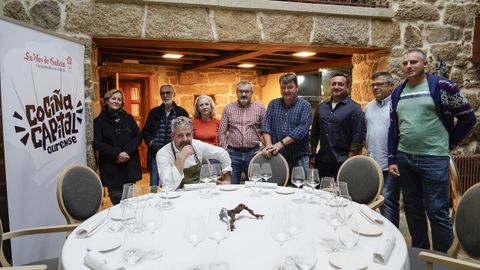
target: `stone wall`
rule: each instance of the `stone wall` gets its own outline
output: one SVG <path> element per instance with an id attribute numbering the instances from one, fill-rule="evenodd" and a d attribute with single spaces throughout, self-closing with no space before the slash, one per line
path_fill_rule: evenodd
<path id="1" fill-rule="evenodd" d="M 371 18 L 364 16 L 360 7 L 355 14 L 350 6 L 347 13 L 342 13 L 342 7 L 338 8 L 338 16 L 312 11 L 298 10 L 290 3 L 291 11 L 268 9 L 256 10 L 250 7 L 243 10 L 237 6 L 233 9 L 201 5 L 173 5 L 137 0 L 128 3 L 124 1 L 62 0 L 4 0 L 0 14 L 81 40 L 86 46 L 85 82 L 86 94 L 86 111 L 89 126 L 94 114 L 94 106 L 99 101 L 96 69 L 93 65 L 94 52 L 91 40 L 94 36 L 113 36 L 167 40 L 195 40 L 217 42 L 238 42 L 340 46 L 385 48 L 384 52 L 366 55 L 355 55 L 352 60 L 353 66 L 353 78 L 352 97 L 363 104 L 373 99 L 368 86 L 372 72 L 390 70 L 399 80 L 402 76 L 399 68 L 402 50 L 416 46 L 426 50 L 432 65 L 442 60 L 448 65 L 450 78 L 460 85 L 477 112 L 479 107 L 480 65 L 471 63 L 471 48 L 474 18 L 480 11 L 480 2 L 476 0 L 419 0 L 415 1 L 391 0 L 391 8 L 383 13 L 379 8 Z M 231 80 L 220 82 L 214 74 L 220 71 L 213 71 L 207 75 L 201 72 L 172 75 L 172 80 L 178 80 L 178 98 L 180 103 L 192 101 L 191 93 L 211 93 L 212 89 L 224 89 L 217 98 L 223 102 L 231 101 L 234 96 Z M 480 132 L 478 127 L 459 152 L 480 152 L 480 148 L 477 144 Z M 223 70 L 231 79 L 249 75 L 236 71 Z M 91 127 L 87 126 L 87 141 L 91 141 Z M 261 88 L 259 83 L 255 93 L 260 97 Z M 214 87 L 209 84 L 210 80 L 216 83 Z M 275 2 L 276 7 L 282 3 Z"/>

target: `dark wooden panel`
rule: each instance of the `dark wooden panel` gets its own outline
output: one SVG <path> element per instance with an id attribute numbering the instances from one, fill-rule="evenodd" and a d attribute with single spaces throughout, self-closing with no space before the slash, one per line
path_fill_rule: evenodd
<path id="1" fill-rule="evenodd" d="M 480 16 L 477 16 L 475 19 L 474 34 L 474 40 L 472 46 L 472 61 L 475 63 L 480 63 Z"/>

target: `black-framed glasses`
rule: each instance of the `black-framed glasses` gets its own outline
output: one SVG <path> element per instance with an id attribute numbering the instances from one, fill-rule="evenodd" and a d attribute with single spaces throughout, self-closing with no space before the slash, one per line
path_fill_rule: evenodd
<path id="1" fill-rule="evenodd" d="M 382 87 L 386 85 L 388 85 L 391 83 L 387 82 L 379 82 L 377 83 L 373 83 L 369 86 L 372 88 Z"/>

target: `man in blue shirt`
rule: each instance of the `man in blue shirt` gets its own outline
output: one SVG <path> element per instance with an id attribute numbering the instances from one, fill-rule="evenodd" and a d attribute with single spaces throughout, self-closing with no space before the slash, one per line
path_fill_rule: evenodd
<path id="1" fill-rule="evenodd" d="M 365 114 L 367 130 L 366 148 L 369 156 L 378 162 L 383 172 L 384 182 L 383 190 L 382 194 L 385 199 L 384 203 L 380 208 L 382 215 L 392 222 L 398 229 L 399 225 L 399 208 L 400 186 L 397 178 L 389 174 L 388 169 L 388 130 L 390 123 L 389 115 L 391 103 L 391 94 L 394 88 L 393 77 L 388 72 L 378 72 L 372 75 L 372 82 L 371 86 L 375 99 L 368 103 L 365 108 Z"/>
<path id="2" fill-rule="evenodd" d="M 340 73 L 335 73 L 331 79 L 331 98 L 321 103 L 317 108 L 314 117 L 311 134 L 311 150 L 312 156 L 311 163 L 318 169 L 320 178 L 325 177 L 336 177 L 338 171 L 342 163 L 349 157 L 360 154 L 364 143 L 364 127 L 365 125 L 364 114 L 359 104 L 353 101 L 348 95 L 348 78 L 346 74 Z M 320 148 L 315 157 L 316 150 L 320 140 Z"/>
<path id="3" fill-rule="evenodd" d="M 301 166 L 308 170 L 309 166 L 308 131 L 312 118 L 311 107 L 309 103 L 303 99 L 298 98 L 298 83 L 296 74 L 292 72 L 281 75 L 279 80 L 280 86 L 281 98 L 274 99 L 270 102 L 266 111 L 261 130 L 265 145 L 262 154 L 267 158 L 280 153 L 285 157 L 291 170 L 295 166 Z"/>

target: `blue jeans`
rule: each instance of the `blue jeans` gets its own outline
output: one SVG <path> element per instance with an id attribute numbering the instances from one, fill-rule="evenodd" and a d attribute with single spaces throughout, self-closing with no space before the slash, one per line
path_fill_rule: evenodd
<path id="1" fill-rule="evenodd" d="M 397 157 L 397 163 L 400 175 L 398 178 L 402 191 L 406 217 L 409 230 L 412 237 L 412 246 L 426 249 L 430 248 L 428 233 L 427 215 L 431 225 L 433 249 L 442 252 L 446 252 L 451 245 L 453 240 L 453 233 L 450 215 L 449 214 L 449 200 L 448 202 L 449 185 L 448 172 L 449 160 L 449 156 L 424 156 L 407 154 L 399 151 Z"/>
<path id="2" fill-rule="evenodd" d="M 385 198 L 384 203 L 380 208 L 381 214 L 391 222 L 399 229 L 399 210 L 400 188 L 398 178 L 393 176 L 389 174 L 388 169 L 387 171 L 383 171 L 384 181 L 383 191 L 382 194 Z"/>
<path id="3" fill-rule="evenodd" d="M 231 184 L 240 184 L 241 173 L 244 172 L 247 176 L 248 178 L 248 167 L 251 160 L 255 154 L 257 149 L 253 147 L 251 151 L 245 152 L 237 151 L 231 148 L 228 148 L 227 150 L 229 154 L 231 161 L 232 171 L 231 180 Z"/>
<path id="4" fill-rule="evenodd" d="M 157 164 L 155 156 L 150 159 L 149 169 L 150 167 L 150 186 L 157 185 L 158 187 L 159 183 L 159 176 Z"/>

